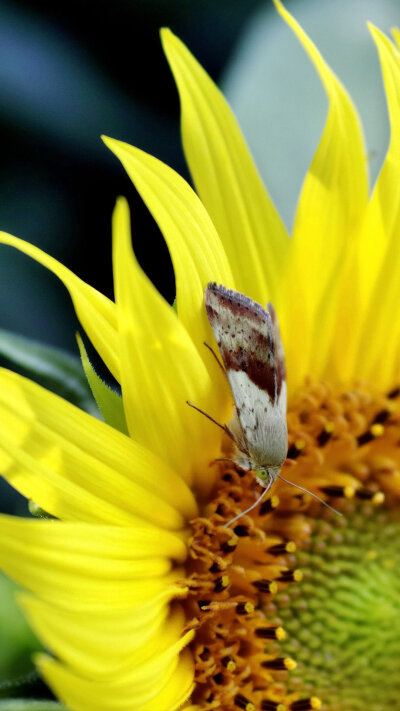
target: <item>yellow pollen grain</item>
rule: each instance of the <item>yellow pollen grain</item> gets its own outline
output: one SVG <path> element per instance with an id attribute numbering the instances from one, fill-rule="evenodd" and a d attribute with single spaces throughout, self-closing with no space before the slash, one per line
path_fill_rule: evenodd
<path id="1" fill-rule="evenodd" d="M 249 702 L 246 704 L 245 711 L 255 711 L 255 707 L 253 703 Z"/>
<path id="2" fill-rule="evenodd" d="M 294 553 L 297 549 L 296 543 L 293 541 L 289 541 L 286 545 L 286 551 L 289 553 Z"/>
<path id="3" fill-rule="evenodd" d="M 369 560 L 375 560 L 377 557 L 377 551 L 373 550 L 368 550 L 366 554 L 366 558 Z"/>
<path id="4" fill-rule="evenodd" d="M 278 641 L 282 641 L 286 638 L 286 634 L 285 630 L 281 627 L 278 627 L 275 632 L 276 636 L 276 638 Z"/>
<path id="5" fill-rule="evenodd" d="M 306 443 L 304 439 L 299 439 L 294 442 L 296 443 L 294 443 L 297 450 L 301 450 L 305 448 Z"/>
<path id="6" fill-rule="evenodd" d="M 287 707 L 283 704 L 278 704 L 276 711 L 287 711 Z"/>
<path id="7" fill-rule="evenodd" d="M 310 704 L 312 709 L 318 709 L 321 707 L 322 703 L 322 702 L 318 697 L 314 696 L 310 698 Z"/>
<path id="8" fill-rule="evenodd" d="M 229 586 L 230 580 L 228 575 L 225 575 L 221 577 L 221 585 L 223 588 L 227 588 Z"/>
<path id="9" fill-rule="evenodd" d="M 334 431 L 335 425 L 333 422 L 328 422 L 324 424 L 324 429 L 326 433 L 331 433 Z"/>
<path id="10" fill-rule="evenodd" d="M 380 505 L 384 502 L 385 496 L 383 492 L 380 491 L 375 493 L 371 501 L 372 501 L 373 505 Z"/>
<path id="11" fill-rule="evenodd" d="M 254 604 L 248 601 L 247 601 L 244 606 L 244 608 L 247 614 L 251 614 L 254 612 L 255 608 Z"/>
<path id="12" fill-rule="evenodd" d="M 233 672 L 236 668 L 236 663 L 232 660 L 231 660 L 227 663 L 226 668 L 227 670 L 231 672 Z"/>
<path id="13" fill-rule="evenodd" d="M 276 594 L 278 591 L 278 584 L 274 581 L 270 583 L 269 588 L 271 594 Z"/>
<path id="14" fill-rule="evenodd" d="M 376 423 L 370 426 L 370 433 L 374 436 L 372 437 L 377 437 L 381 436 L 384 432 L 384 426 L 380 423 Z"/>
<path id="15" fill-rule="evenodd" d="M 277 508 L 279 505 L 280 501 L 278 496 L 275 495 L 270 498 L 270 503 L 272 507 L 273 508 Z"/>
<path id="16" fill-rule="evenodd" d="M 344 487 L 344 491 L 343 491 L 345 498 L 353 498 L 355 493 L 355 491 L 354 487 L 348 485 Z"/>
<path id="17" fill-rule="evenodd" d="M 297 582 L 300 582 L 303 578 L 303 574 L 301 570 L 297 569 L 293 571 L 293 580 Z"/>
<path id="18" fill-rule="evenodd" d="M 297 666 L 297 662 L 291 658 L 285 658 L 284 660 L 284 664 L 285 668 L 289 671 L 295 670 Z"/>

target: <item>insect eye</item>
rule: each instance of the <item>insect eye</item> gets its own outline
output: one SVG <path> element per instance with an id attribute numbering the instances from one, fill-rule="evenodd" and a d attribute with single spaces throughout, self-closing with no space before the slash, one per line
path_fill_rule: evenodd
<path id="1" fill-rule="evenodd" d="M 257 478 L 258 478 L 263 481 L 269 481 L 269 476 L 267 470 L 263 469 L 259 469 L 261 470 L 257 470 Z"/>

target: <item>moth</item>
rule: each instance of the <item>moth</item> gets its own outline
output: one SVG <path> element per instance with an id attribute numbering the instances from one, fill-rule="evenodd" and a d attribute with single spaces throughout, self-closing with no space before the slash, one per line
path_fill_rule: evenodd
<path id="1" fill-rule="evenodd" d="M 233 442 L 234 450 L 231 458 L 241 469 L 254 472 L 257 481 L 265 490 L 253 505 L 230 521 L 227 526 L 254 508 L 266 494 L 278 477 L 291 484 L 279 474 L 287 455 L 288 445 L 288 435 L 286 419 L 287 395 L 285 361 L 276 313 L 272 305 L 268 303 L 268 310 L 241 293 L 210 281 L 205 290 L 205 307 L 223 362 L 223 368 L 231 389 L 235 408 L 232 420 L 227 425 L 223 425 L 191 403 L 187 403 L 223 429 Z M 294 484 L 298 488 L 309 493 L 323 503 L 321 498 Z M 208 345 L 221 367 L 218 358 Z"/>

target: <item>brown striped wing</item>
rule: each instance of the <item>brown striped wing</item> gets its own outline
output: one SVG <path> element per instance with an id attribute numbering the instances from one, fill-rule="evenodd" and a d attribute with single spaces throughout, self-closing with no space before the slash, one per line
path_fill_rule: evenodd
<path id="1" fill-rule="evenodd" d="M 284 381 L 284 360 L 282 370 L 278 347 L 275 342 L 274 324 L 270 314 L 257 303 L 240 293 L 210 282 L 205 291 L 205 303 L 208 317 L 218 345 L 232 391 L 241 432 L 237 435 L 239 448 L 247 454 L 254 467 L 280 466 L 286 457 L 287 437 L 286 418 L 286 387 Z"/>

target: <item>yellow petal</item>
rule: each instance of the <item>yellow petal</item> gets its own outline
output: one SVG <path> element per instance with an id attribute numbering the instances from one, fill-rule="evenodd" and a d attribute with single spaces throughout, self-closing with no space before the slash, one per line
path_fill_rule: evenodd
<path id="1" fill-rule="evenodd" d="M 196 188 L 218 231 L 231 265 L 237 289 L 264 304 L 268 299 L 278 302 L 279 285 L 288 250 L 289 242 L 285 229 L 262 183 L 234 116 L 222 94 L 185 46 L 171 31 L 164 29 L 162 33 L 162 42 L 180 93 L 182 112 L 182 137 L 186 156 Z"/>
<path id="2" fill-rule="evenodd" d="M 189 697 L 193 688 L 193 678 L 194 674 L 192 657 L 189 652 L 185 650 L 180 656 L 178 663 L 172 663 L 163 676 L 152 678 L 147 690 L 139 689 L 136 681 L 132 682 L 128 679 L 107 681 L 101 683 L 88 680 L 80 677 L 72 672 L 66 667 L 44 655 L 37 655 L 36 659 L 40 670 L 51 687 L 62 701 L 75 711 L 132 711 L 133 707 L 137 711 L 176 711 Z"/>
<path id="3" fill-rule="evenodd" d="M 317 150 L 303 185 L 295 221 L 290 268 L 287 273 L 285 311 L 279 313 L 286 353 L 290 383 L 292 388 L 301 382 L 305 374 L 311 372 L 316 378 L 323 373 L 332 343 L 332 333 L 341 346 L 343 360 L 346 356 L 343 347 L 345 329 L 342 319 L 334 329 L 334 322 L 337 315 L 337 299 L 347 273 L 343 267 L 343 253 L 351 253 L 351 245 L 364 214 L 367 202 L 367 185 L 366 160 L 359 120 L 350 98 L 341 84 L 326 64 L 315 46 L 279 0 L 273 0 L 277 9 L 301 42 L 318 72 L 329 99 L 329 109 L 326 124 Z M 315 324 L 315 333 L 310 332 L 310 324 Z"/>
<path id="4" fill-rule="evenodd" d="M 121 527 L 97 524 L 58 521 L 50 519 L 46 520 L 28 519 L 4 515 L 0 515 L 0 519 L 3 533 L 15 541 L 19 540 L 21 544 L 30 543 L 40 550 L 42 546 L 60 556 L 68 555 L 69 549 L 77 554 L 97 558 L 103 555 L 110 559 L 135 560 L 139 571 L 139 561 L 143 561 L 147 567 L 146 559 L 163 557 L 180 562 L 185 562 L 187 551 L 186 546 L 180 535 L 154 527 Z"/>
<path id="5" fill-rule="evenodd" d="M 38 635 L 51 650 L 66 662 L 81 671 L 84 676 L 99 677 L 111 669 L 115 670 L 128 658 L 144 649 L 171 620 L 171 605 L 167 602 L 161 606 L 149 609 L 147 614 L 138 616 L 138 612 L 136 607 L 119 610 L 106 610 L 78 611 L 57 607 L 24 592 L 18 595 L 18 603 L 27 615 L 31 625 Z M 172 603 L 177 607 L 181 609 L 180 603 Z"/>
<path id="6" fill-rule="evenodd" d="M 27 379 L 6 369 L 0 369 L 0 467 L 3 474 L 16 488 L 55 516 L 75 519 L 131 525 L 141 519 L 169 528 L 182 528 L 185 519 L 196 515 L 197 508 L 193 495 L 185 483 L 164 463 L 154 454 L 121 433 Z"/>
<path id="7" fill-rule="evenodd" d="M 22 240 L 12 236 L 4 232 L 0 232 L 0 243 L 12 246 L 31 257 L 51 271 L 61 280 L 70 293 L 77 315 L 89 338 L 114 377 L 119 381 L 119 364 L 117 348 L 115 305 L 106 297 L 95 289 L 91 287 L 80 279 L 68 269 L 38 248 Z"/>
<path id="8" fill-rule="evenodd" d="M 230 287 L 234 287 L 233 279 L 228 260 L 214 226 L 200 200 L 185 180 L 169 167 L 150 155 L 134 147 L 120 141 L 104 137 L 104 141 L 120 160 L 158 224 L 166 240 L 174 266 L 178 315 L 215 379 L 218 383 L 220 376 L 203 342 L 210 340 L 210 329 L 204 305 L 204 290 L 207 283 L 212 280 Z"/>
<path id="9" fill-rule="evenodd" d="M 149 662 L 180 640 L 185 623 L 185 617 L 182 606 L 176 602 L 171 611 L 163 610 L 152 619 L 147 618 L 141 625 L 136 613 L 129 610 L 99 614 L 81 613 L 57 608 L 30 596 L 19 597 L 19 602 L 28 616 L 30 623 L 48 649 L 82 676 L 99 680 L 103 677 L 115 678 L 133 668 Z"/>
<path id="10" fill-rule="evenodd" d="M 73 524 L 56 521 L 34 521 L 1 515 L 0 520 L 0 567 L 15 580 L 45 601 L 64 608 L 77 611 L 122 610 L 137 607 L 137 614 L 145 606 L 158 610 L 173 593 L 175 581 L 182 577 L 182 573 L 177 567 L 172 573 L 170 559 L 163 556 L 134 559 L 134 534 L 131 556 L 119 550 L 119 528 L 91 526 L 85 528 L 86 539 L 77 543 L 79 529 L 74 533 Z M 97 555 L 93 552 L 98 545 Z M 98 542 L 93 542 L 93 538 L 98 538 Z M 100 549 L 104 542 L 104 551 Z"/>
<path id="11" fill-rule="evenodd" d="M 391 137 L 387 154 L 372 195 L 360 241 L 360 291 L 364 308 L 361 314 L 363 331 L 356 359 L 358 377 L 373 379 L 375 386 L 383 388 L 388 387 L 398 379 L 400 360 L 400 325 L 397 318 L 393 318 L 393 309 L 400 299 L 400 264 L 398 246 L 400 227 L 400 54 L 397 47 L 381 32 L 370 24 L 370 30 L 378 49 L 387 99 L 391 130 Z"/>
<path id="12" fill-rule="evenodd" d="M 220 436 L 218 428 L 187 407 L 187 399 L 208 412 L 213 401 L 213 384 L 201 358 L 188 333 L 178 318 L 174 309 L 167 304 L 141 270 L 134 257 L 131 246 L 129 212 L 126 202 L 120 198 L 115 209 L 113 221 L 113 255 L 115 288 L 119 322 L 121 367 L 121 384 L 127 424 L 131 435 L 139 442 L 158 453 L 173 468 L 189 481 L 195 472 L 204 472 L 203 486 L 210 477 L 208 464 L 218 451 Z M 215 408 L 221 408 L 221 404 L 215 401 Z"/>
<path id="13" fill-rule="evenodd" d="M 400 51 L 400 32 L 399 28 L 396 27 L 391 29 L 391 31 L 396 44 L 398 50 Z"/>
<path id="14" fill-rule="evenodd" d="M 64 476 L 57 473 L 57 469 L 63 470 L 60 454 L 58 463 L 53 460 L 51 469 L 38 461 L 35 457 L 27 453 L 21 448 L 8 441 L 8 435 L 2 436 L 0 431 L 0 466 L 4 476 L 9 483 L 23 495 L 34 500 L 39 506 L 52 515 L 62 517 L 67 519 L 111 523 L 128 526 L 141 523 L 141 519 L 98 497 L 77 484 L 70 481 Z"/>
<path id="15" fill-rule="evenodd" d="M 107 669 L 107 665 L 119 664 L 118 660 L 125 658 L 126 654 L 133 655 L 156 636 L 157 630 L 169 619 L 175 607 L 181 610 L 181 603 L 172 598 L 182 597 L 187 593 L 181 587 L 171 586 L 143 604 L 137 604 L 134 599 L 132 603 L 125 606 L 89 605 L 79 601 L 67 606 L 60 606 L 60 600 L 49 602 L 25 592 L 18 594 L 18 602 L 26 612 L 39 636 L 51 640 L 46 635 L 52 635 L 52 644 L 57 644 L 57 648 L 65 642 L 63 655 L 69 654 L 70 644 L 75 644 L 73 632 L 81 627 L 82 641 L 81 651 L 83 664 L 92 666 L 90 674 L 98 674 Z M 112 650 L 110 642 L 114 635 Z M 118 629 L 118 640 L 114 633 Z"/>

